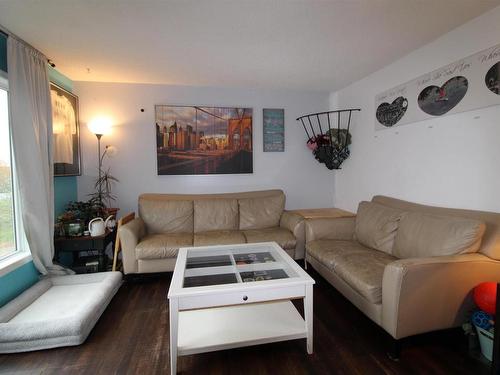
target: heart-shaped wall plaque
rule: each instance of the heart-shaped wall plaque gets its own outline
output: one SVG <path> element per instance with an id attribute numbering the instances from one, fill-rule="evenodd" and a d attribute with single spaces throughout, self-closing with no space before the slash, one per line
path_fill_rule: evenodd
<path id="1" fill-rule="evenodd" d="M 489 90 L 498 95 L 500 95 L 500 62 L 498 62 L 492 66 L 488 71 L 485 77 L 485 83 Z"/>
<path id="2" fill-rule="evenodd" d="M 463 99 L 467 92 L 468 88 L 468 79 L 462 76 L 457 76 L 450 79 L 440 87 L 436 86 L 428 86 L 422 90 L 418 97 L 418 105 L 422 111 L 430 115 L 436 116 L 440 116 L 446 113 L 455 107 Z"/>
<path id="3" fill-rule="evenodd" d="M 397 98 L 390 104 L 386 102 L 380 104 L 377 109 L 376 113 L 376 117 L 379 123 L 387 127 L 391 127 L 401 120 L 405 113 L 408 107 L 408 100 L 401 96 Z"/>

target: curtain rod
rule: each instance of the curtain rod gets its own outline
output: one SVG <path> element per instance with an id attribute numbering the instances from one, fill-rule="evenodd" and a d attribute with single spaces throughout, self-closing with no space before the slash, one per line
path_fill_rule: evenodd
<path id="1" fill-rule="evenodd" d="M 12 32 L 0 24 L 0 33 L 5 35 L 7 37 L 13 37 L 27 46 L 42 54 L 46 59 L 48 64 L 54 69 L 56 65 L 42 52 Z"/>

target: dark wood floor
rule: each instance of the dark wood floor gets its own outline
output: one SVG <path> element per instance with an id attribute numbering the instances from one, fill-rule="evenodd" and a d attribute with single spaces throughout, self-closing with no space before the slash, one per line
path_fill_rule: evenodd
<path id="1" fill-rule="evenodd" d="M 463 334 L 458 330 L 435 333 L 414 338 L 404 343 L 401 360 L 397 362 L 389 360 L 386 355 L 386 336 L 383 330 L 369 320 L 317 274 L 310 271 L 317 283 L 314 288 L 314 355 L 306 355 L 305 340 L 298 340 L 252 347 L 181 357 L 178 362 L 178 371 L 183 374 L 405 374 L 489 374 L 489 369 L 486 362 L 469 355 Z M 81 346 L 48 350 L 23 354 L 0 355 L 0 373 L 28 374 L 166 374 L 169 370 L 169 335 L 166 296 L 171 276 L 165 275 L 152 279 L 125 283 L 101 318 L 85 343 Z"/>

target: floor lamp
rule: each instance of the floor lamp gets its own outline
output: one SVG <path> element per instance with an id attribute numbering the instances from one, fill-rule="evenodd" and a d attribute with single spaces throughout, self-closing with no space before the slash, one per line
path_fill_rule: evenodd
<path id="1" fill-rule="evenodd" d="M 105 154 L 101 155 L 101 139 L 103 135 L 108 134 L 111 128 L 112 124 L 111 119 L 103 117 L 98 117 L 89 122 L 88 125 L 89 130 L 97 137 L 98 149 L 98 187 L 98 201 L 100 206 L 102 206 L 102 184 L 100 183 L 102 176 L 102 163 L 104 155 Z"/>

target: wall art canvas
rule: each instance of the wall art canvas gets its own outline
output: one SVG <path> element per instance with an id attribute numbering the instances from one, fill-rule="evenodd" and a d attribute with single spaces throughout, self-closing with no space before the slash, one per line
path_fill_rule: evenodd
<path id="1" fill-rule="evenodd" d="M 434 116 L 439 116 L 443 115 L 451 110 L 462 101 L 468 90 L 468 79 L 462 76 L 456 76 L 446 81 L 441 87 L 432 85 L 425 87 L 420 93 L 418 97 L 418 105 L 422 111 Z"/>
<path id="2" fill-rule="evenodd" d="M 380 94 L 375 97 L 375 129 L 380 130 L 451 114 L 463 112 L 500 104 L 500 44 L 482 51 L 417 78 Z"/>
<path id="3" fill-rule="evenodd" d="M 500 62 L 499 62 L 495 64 L 494 64 L 487 73 L 485 77 L 485 83 L 489 90 L 494 93 L 498 95 L 500 95 Z"/>
<path id="4" fill-rule="evenodd" d="M 285 147 L 284 122 L 284 109 L 263 109 L 263 148 L 264 152 L 283 152 Z"/>
<path id="5" fill-rule="evenodd" d="M 200 175 L 223 174 L 244 174 L 253 173 L 253 136 L 253 108 L 228 107 L 156 105 L 155 111 L 157 159 L 157 169 L 158 175 Z"/>
<path id="6" fill-rule="evenodd" d="M 393 100 L 390 104 L 386 102 L 380 104 L 377 108 L 376 113 L 376 117 L 379 123 L 385 126 L 390 127 L 398 123 L 405 114 L 408 107 L 408 99 L 402 96 L 398 96 L 397 98 Z"/>
<path id="7" fill-rule="evenodd" d="M 80 136 L 78 112 L 78 97 L 51 82 L 50 88 L 52 111 L 53 141 L 53 150 L 54 176 L 73 176 L 81 174 L 80 161 Z"/>

